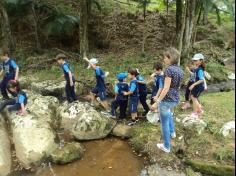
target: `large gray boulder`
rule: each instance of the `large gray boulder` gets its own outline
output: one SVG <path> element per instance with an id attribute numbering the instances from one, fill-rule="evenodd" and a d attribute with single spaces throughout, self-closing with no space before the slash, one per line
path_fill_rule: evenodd
<path id="1" fill-rule="evenodd" d="M 11 158 L 10 143 L 7 132 L 5 128 L 3 122 L 4 124 L 1 114 L 0 116 L 0 176 L 5 176 L 9 174 L 11 170 Z"/>
<path id="2" fill-rule="evenodd" d="M 48 122 L 43 119 L 44 118 L 41 119 L 35 115 L 31 114 L 28 114 L 24 116 L 21 116 L 14 114 L 11 115 L 11 119 L 13 138 L 13 142 L 15 146 L 16 154 L 16 156 L 25 168 L 28 168 L 32 166 L 30 165 L 35 165 L 40 164 L 40 163 L 43 158 L 48 156 L 56 149 L 57 145 L 55 142 L 55 135 Z"/>
<path id="3" fill-rule="evenodd" d="M 66 103 L 65 103 L 58 108 L 58 115 L 61 119 L 61 128 L 73 135 L 76 139 L 81 140 L 85 140 L 100 139 L 105 137 L 111 132 L 114 127 L 116 123 L 115 121 L 109 118 L 103 116 L 102 114 L 97 111 L 87 103 L 83 103 L 77 101 L 70 104 Z"/>
<path id="4" fill-rule="evenodd" d="M 56 108 L 59 104 L 58 100 L 54 97 L 45 97 L 35 93 L 31 92 L 27 92 L 28 98 L 29 98 L 27 106 L 26 105 L 27 110 L 27 114 L 24 116 L 18 116 L 15 112 L 11 113 L 6 113 L 11 123 L 11 127 L 13 136 L 13 142 L 15 146 L 16 156 L 25 168 L 31 167 L 31 165 L 35 165 L 39 164 L 45 157 L 47 157 L 56 149 L 57 145 L 55 142 L 56 137 L 52 125 L 54 122 L 54 117 L 56 113 Z"/>

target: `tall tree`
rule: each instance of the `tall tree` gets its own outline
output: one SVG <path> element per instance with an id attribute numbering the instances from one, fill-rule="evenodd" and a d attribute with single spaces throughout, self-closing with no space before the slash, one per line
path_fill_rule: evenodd
<path id="1" fill-rule="evenodd" d="M 4 41 L 5 45 L 10 49 L 11 52 L 14 48 L 14 45 L 12 36 L 10 24 L 8 16 L 8 14 L 5 8 L 5 4 L 3 0 L 1 0 L 0 3 L 0 20 L 1 18 L 0 22 L 2 27 L 2 34 Z"/>
<path id="2" fill-rule="evenodd" d="M 86 0 L 80 0 L 80 53 L 81 57 L 87 57 L 88 51 L 89 53 L 89 49 L 88 32 L 88 1 Z"/>

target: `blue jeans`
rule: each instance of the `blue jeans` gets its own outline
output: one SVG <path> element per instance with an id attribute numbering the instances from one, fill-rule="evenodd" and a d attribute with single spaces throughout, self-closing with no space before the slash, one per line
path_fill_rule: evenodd
<path id="1" fill-rule="evenodd" d="M 17 103 L 15 99 L 8 99 L 10 100 L 6 100 L 0 103 L 0 113 L 5 109 L 3 108 L 7 107 L 9 112 L 16 111 L 20 110 L 21 109 L 21 105 L 18 103 Z"/>
<path id="2" fill-rule="evenodd" d="M 173 113 L 171 112 L 174 108 L 174 107 L 178 105 L 178 102 L 160 102 L 159 107 L 160 114 L 160 118 L 162 130 L 162 137 L 164 141 L 164 146 L 168 149 L 170 149 L 171 145 L 170 144 L 170 140 L 171 134 L 175 132 L 174 122 L 173 117 Z"/>

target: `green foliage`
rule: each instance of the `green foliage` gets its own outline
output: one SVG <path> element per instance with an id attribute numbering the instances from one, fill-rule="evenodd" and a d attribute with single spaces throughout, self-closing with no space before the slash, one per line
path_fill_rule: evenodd
<path id="1" fill-rule="evenodd" d="M 14 16 L 16 18 L 20 18 L 30 13 L 31 13 L 31 6 L 33 2 L 32 0 L 5 0 L 5 4 L 7 11 L 10 16 Z"/>
<path id="2" fill-rule="evenodd" d="M 206 67 L 206 71 L 210 73 L 212 77 L 212 81 L 211 79 L 212 82 L 218 82 L 225 81 L 229 78 L 227 78 L 229 71 L 229 70 L 224 67 L 225 66 L 219 64 L 219 63 L 214 62 L 211 62 L 207 63 Z"/>
<path id="3" fill-rule="evenodd" d="M 67 37 L 71 37 L 75 34 L 76 30 L 79 25 L 79 16 L 74 16 L 66 15 L 60 14 L 62 15 L 55 16 L 47 20 L 43 26 L 43 34 L 47 37 L 59 37 L 63 38 Z"/>
<path id="4" fill-rule="evenodd" d="M 214 154 L 215 159 L 219 161 L 231 161 L 235 162 L 235 151 L 231 149 L 221 148 L 217 150 Z"/>

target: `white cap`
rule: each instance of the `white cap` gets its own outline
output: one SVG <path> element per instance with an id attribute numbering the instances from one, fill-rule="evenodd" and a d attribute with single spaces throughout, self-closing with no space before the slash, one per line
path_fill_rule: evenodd
<path id="1" fill-rule="evenodd" d="M 204 58 L 203 54 L 199 53 L 197 55 L 196 53 L 192 59 L 194 61 L 200 60 L 204 60 Z"/>
<path id="2" fill-rule="evenodd" d="M 93 58 L 89 60 L 90 63 L 87 68 L 88 69 L 91 67 L 90 64 L 97 64 L 98 62 L 99 61 L 95 58 Z"/>

